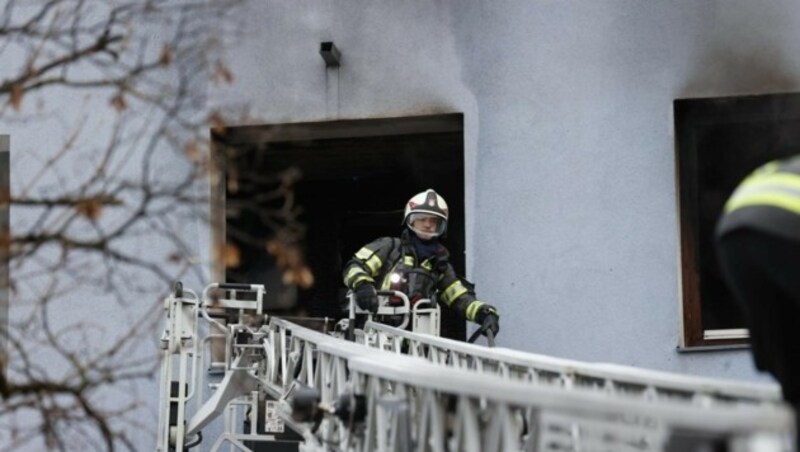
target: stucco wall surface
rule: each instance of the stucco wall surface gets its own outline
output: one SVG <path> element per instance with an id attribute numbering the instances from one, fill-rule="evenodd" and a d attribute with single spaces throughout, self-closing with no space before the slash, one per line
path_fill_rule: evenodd
<path id="1" fill-rule="evenodd" d="M 229 62 L 238 83 L 212 91 L 212 102 L 239 102 L 249 114 L 242 122 L 256 124 L 462 112 L 465 116 L 466 217 L 468 276 L 477 283 L 479 296 L 497 305 L 502 312 L 500 344 L 514 348 L 584 360 L 613 362 L 686 373 L 759 380 L 746 351 L 679 354 L 676 350 L 680 328 L 678 246 L 672 100 L 682 98 L 792 91 L 798 89 L 800 5 L 788 0 L 757 4 L 745 1 L 568 1 L 484 2 L 339 1 L 253 2 L 236 53 Z M 340 69 L 327 71 L 318 53 L 319 42 L 332 40 L 342 52 Z"/>

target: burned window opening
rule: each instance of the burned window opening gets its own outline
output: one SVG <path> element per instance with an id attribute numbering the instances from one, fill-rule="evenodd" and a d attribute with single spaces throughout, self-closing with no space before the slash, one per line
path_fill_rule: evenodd
<path id="1" fill-rule="evenodd" d="M 457 272 L 463 274 L 465 269 L 464 242 L 464 210 L 463 117 L 460 113 L 442 115 L 237 127 L 230 127 L 216 138 L 216 149 L 228 149 L 229 160 L 220 171 L 229 182 L 233 171 L 242 169 L 266 176 L 290 169 L 300 175 L 293 192 L 295 203 L 303 210 L 299 218 L 305 229 L 304 251 L 306 260 L 314 275 L 314 285 L 306 290 L 279 284 L 282 275 L 263 247 L 244 238 L 268 239 L 258 234 L 268 229 L 256 211 L 236 208 L 243 202 L 255 200 L 260 191 L 257 184 L 238 184 L 233 191 L 230 183 L 222 184 L 220 196 L 224 200 L 225 230 L 223 241 L 239 250 L 238 265 L 226 268 L 224 275 L 229 282 L 266 283 L 275 303 L 267 308 L 274 314 L 342 318 L 341 306 L 345 293 L 341 272 L 344 264 L 361 246 L 381 236 L 397 236 L 400 232 L 404 204 L 414 193 L 433 187 L 447 199 L 452 211 L 451 225 L 444 243 L 451 251 L 451 261 Z M 464 339 L 465 324 L 448 310 L 443 310 L 442 336 Z M 279 201 L 265 201 L 262 205 L 265 209 L 274 208 Z"/>

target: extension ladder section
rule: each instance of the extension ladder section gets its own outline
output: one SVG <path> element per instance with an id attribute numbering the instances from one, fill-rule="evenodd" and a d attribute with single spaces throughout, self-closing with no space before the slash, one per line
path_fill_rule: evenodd
<path id="1" fill-rule="evenodd" d="M 728 405 L 734 403 L 747 404 L 780 403 L 780 387 L 774 384 L 757 384 L 655 371 L 620 365 L 591 363 L 564 359 L 503 348 L 489 348 L 445 338 L 411 332 L 374 322 L 367 322 L 362 332 L 356 335 L 356 340 L 373 348 L 396 353 L 407 353 L 447 367 L 466 369 L 500 376 L 507 379 L 529 381 L 533 383 L 608 392 L 639 397 L 649 400 L 683 401 L 701 406 L 716 404 Z"/>
<path id="2" fill-rule="evenodd" d="M 296 337 L 301 339 L 280 353 L 296 357 L 290 362 L 301 365 L 293 371 L 299 378 L 292 380 L 288 371 L 283 385 L 302 384 L 320 391 L 322 404 L 332 405 L 344 390 L 364 395 L 368 415 L 361 429 L 365 433 L 354 437 L 352 433 L 360 428 L 330 416 L 320 420 L 314 441 L 307 441 L 305 450 L 382 450 L 465 451 L 476 450 L 575 451 L 581 450 L 630 451 L 689 450 L 687 446 L 699 437 L 711 444 L 727 444 L 730 451 L 768 451 L 791 450 L 788 434 L 791 430 L 791 417 L 785 408 L 776 403 L 698 406 L 679 399 L 645 400 L 611 392 L 571 390 L 561 386 L 535 384 L 468 369 L 450 368 L 413 357 L 374 349 L 372 354 L 352 345 L 283 321 L 270 322 L 278 337 Z"/>
<path id="3" fill-rule="evenodd" d="M 285 319 L 263 316 L 259 305 L 263 287 L 213 284 L 222 296 L 206 288 L 201 302 L 189 291 L 176 292 L 166 300 L 168 319 L 163 341 L 161 426 L 157 451 L 182 450 L 201 441 L 200 431 L 215 418 L 225 415 L 225 432 L 213 442 L 210 450 L 220 450 L 226 443 L 230 450 L 248 451 L 276 437 L 255 427 L 266 422 L 269 400 L 278 400 L 281 421 L 302 435 L 301 451 L 507 451 L 551 452 L 580 451 L 634 452 L 700 450 L 772 452 L 791 452 L 794 423 L 791 411 L 778 401 L 772 387 L 693 378 L 618 366 L 588 364 L 502 349 L 491 349 L 370 323 L 357 336 L 360 344 L 304 327 Z M 212 337 L 225 342 L 224 376 L 207 401 L 203 396 L 201 363 L 207 364 Z M 229 313 L 224 323 L 207 315 L 211 306 Z M 212 332 L 198 337 L 197 319 L 210 321 Z"/>

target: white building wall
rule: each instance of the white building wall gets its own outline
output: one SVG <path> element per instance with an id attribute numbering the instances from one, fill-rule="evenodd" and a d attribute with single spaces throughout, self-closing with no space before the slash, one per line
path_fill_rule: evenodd
<path id="1" fill-rule="evenodd" d="M 463 112 L 465 116 L 466 216 L 468 276 L 477 283 L 479 295 L 500 307 L 502 330 L 499 340 L 503 346 L 585 360 L 614 362 L 687 373 L 750 379 L 757 378 L 747 350 L 679 355 L 680 299 L 672 102 L 675 98 L 767 93 L 797 90 L 800 59 L 800 5 L 790 0 L 769 2 L 727 1 L 505 1 L 501 2 L 309 1 L 253 2 L 235 55 L 229 62 L 238 80 L 234 86 L 213 91 L 212 102 L 248 104 L 251 124 Z M 319 42 L 333 40 L 343 55 L 340 70 L 326 70 L 318 52 Z"/>

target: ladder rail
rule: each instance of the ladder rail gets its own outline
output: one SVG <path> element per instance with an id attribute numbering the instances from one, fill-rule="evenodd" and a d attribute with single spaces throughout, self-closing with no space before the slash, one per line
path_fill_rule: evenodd
<path id="1" fill-rule="evenodd" d="M 610 364 L 584 362 L 525 352 L 499 347 L 489 348 L 445 338 L 410 332 L 374 322 L 367 322 L 364 327 L 363 342 L 372 347 L 378 347 L 400 353 L 404 341 L 408 343 L 409 353 L 426 358 L 430 361 L 459 368 L 469 368 L 503 374 L 520 379 L 531 379 L 538 382 L 582 387 L 592 389 L 633 393 L 648 398 L 652 397 L 673 399 L 682 398 L 694 404 L 731 403 L 780 403 L 780 388 L 774 384 L 749 383 L 703 377 L 698 377 Z M 514 373 L 509 369 L 518 369 Z"/>
<path id="2" fill-rule="evenodd" d="M 656 402 L 623 396 L 609 392 L 572 390 L 564 387 L 537 385 L 521 380 L 515 381 L 497 375 L 456 368 L 445 368 L 417 357 L 401 355 L 378 348 L 367 349 L 362 345 L 339 340 L 278 319 L 273 319 L 269 324 L 286 331 L 287 336 L 301 340 L 305 350 L 313 348 L 316 360 L 303 362 L 315 366 L 307 371 L 320 377 L 307 380 L 322 393 L 329 388 L 338 388 L 322 396 L 322 400 L 335 400 L 335 392 L 353 390 L 367 395 L 370 413 L 365 435 L 359 444 L 366 450 L 392 450 L 390 438 L 398 427 L 395 418 L 380 411 L 379 401 L 402 394 L 411 409 L 412 431 L 440 438 L 459 436 L 454 431 L 447 431 L 441 416 L 448 411 L 445 399 L 456 398 L 464 407 L 456 418 L 457 425 L 478 425 L 481 419 L 466 419 L 467 413 L 497 421 L 477 434 L 485 451 L 524 442 L 521 425 L 527 423 L 564 424 L 566 419 L 585 430 L 595 432 L 594 441 L 621 435 L 653 442 L 653 450 L 661 450 L 669 435 L 688 433 L 719 436 L 731 443 L 769 437 L 774 451 L 788 450 L 780 439 L 788 436 L 792 429 L 792 418 L 788 408 L 775 404 L 731 406 L 715 405 L 699 410 L 693 405 L 667 399 Z M 463 432 L 463 441 L 447 446 L 435 446 L 430 450 L 462 450 L 476 435 Z M 326 441 L 331 441 L 330 431 L 345 432 L 349 427 L 340 424 L 335 428 L 328 427 Z M 330 363 L 344 364 L 347 371 L 336 373 L 330 371 Z M 541 445 L 534 438 L 527 443 L 530 450 L 540 450 Z"/>

